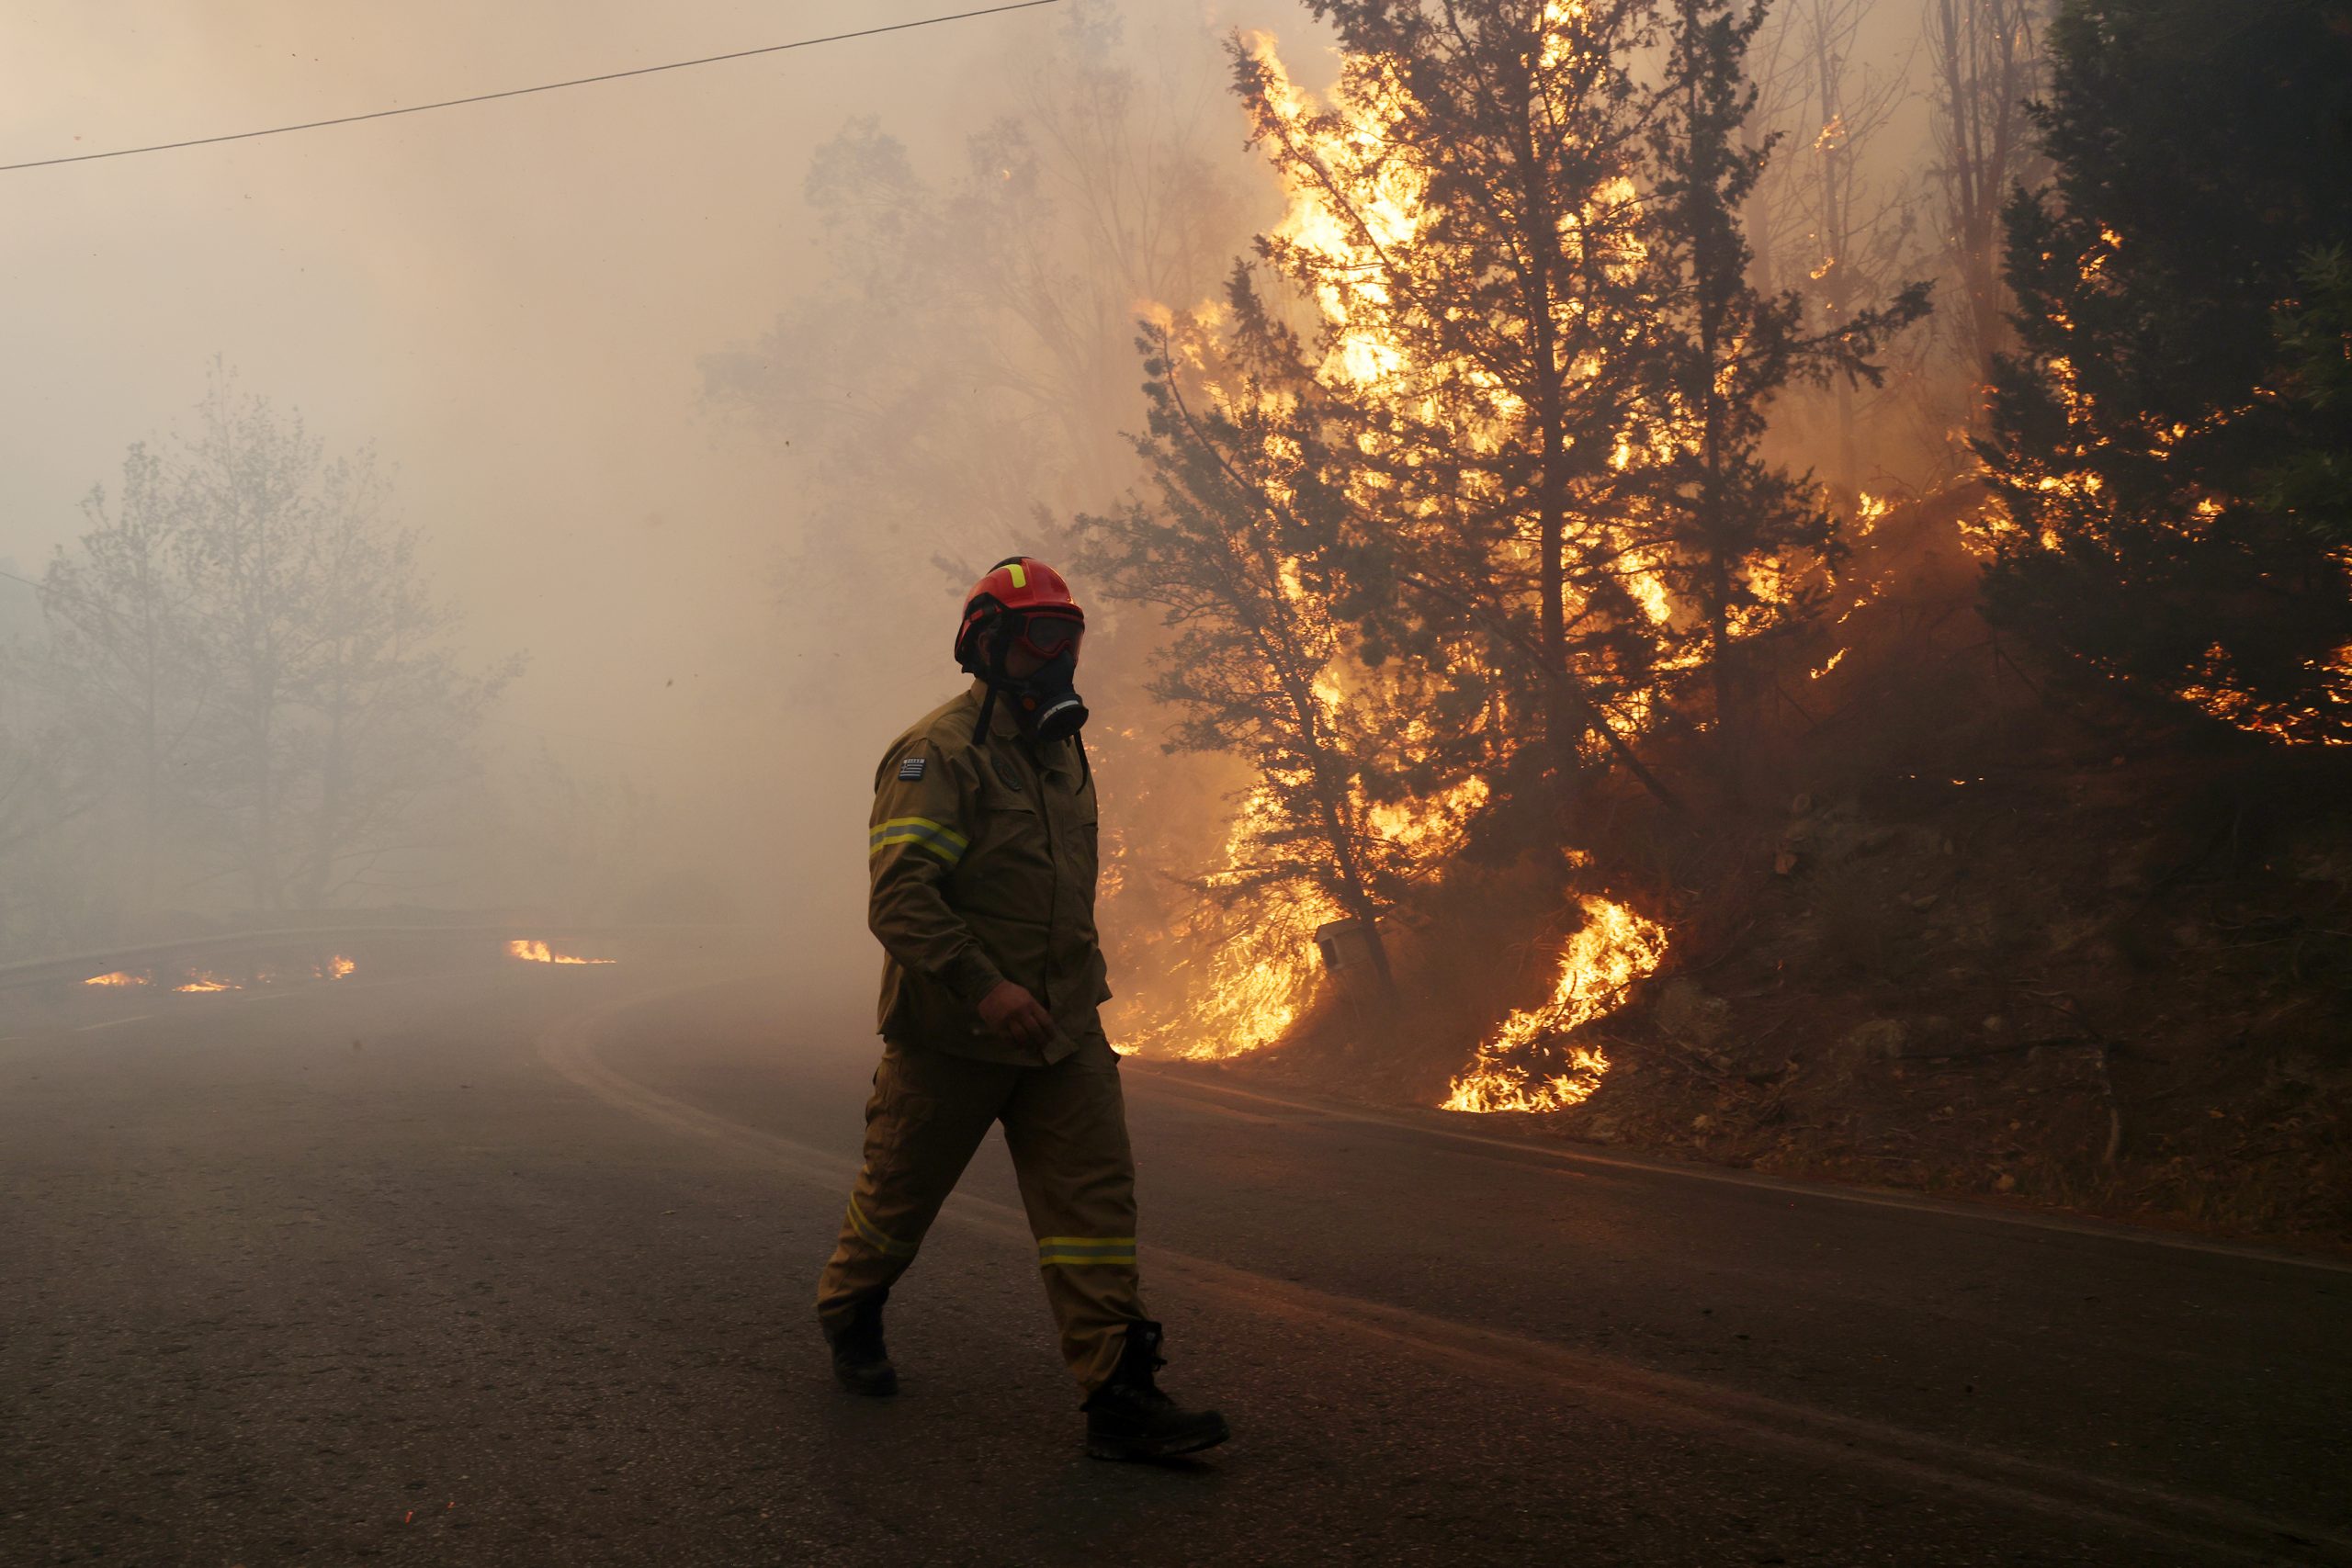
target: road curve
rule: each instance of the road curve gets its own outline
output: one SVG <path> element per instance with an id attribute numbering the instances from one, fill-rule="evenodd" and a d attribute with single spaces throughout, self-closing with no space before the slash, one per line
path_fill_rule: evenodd
<path id="1" fill-rule="evenodd" d="M 1585 1160 L 1394 1119 L 1236 1093 L 1192 1075 L 1129 1067 L 1150 1299 L 1171 1325 L 1170 1386 L 1222 1404 L 1239 1437 L 1207 1463 L 1146 1472 L 1084 1461 L 1001 1147 L 986 1148 L 892 1310 L 907 1394 L 871 1405 L 832 1389 L 807 1314 L 812 1277 L 837 1222 L 874 1047 L 854 1001 L 810 1005 L 811 982 L 662 983 L 642 973 L 492 974 L 43 1023 L 0 1043 L 0 1144 L 12 1198 L 0 1220 L 0 1561 L 829 1562 L 1463 1562 L 1981 1563 L 2352 1561 L 2344 1270 Z"/>

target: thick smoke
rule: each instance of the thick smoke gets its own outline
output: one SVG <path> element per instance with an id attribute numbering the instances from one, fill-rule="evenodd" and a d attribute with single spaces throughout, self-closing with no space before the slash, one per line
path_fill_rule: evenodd
<path id="1" fill-rule="evenodd" d="M 1070 3 L 1057 7 L 429 115 L 7 175 L 10 378 L 0 401 L 0 569 L 34 580 L 90 525 L 81 504 L 95 484 L 117 491 L 133 442 L 171 461 L 194 436 L 216 363 L 339 457 L 370 451 L 470 671 L 526 660 L 483 716 L 472 801 L 435 844 L 348 898 L 435 906 L 531 905 L 574 918 L 740 918 L 788 924 L 796 941 L 863 970 L 857 840 L 872 759 L 893 730 L 955 688 L 944 650 L 959 580 L 1005 549 L 1062 549 L 1073 516 L 1114 505 L 1137 477 L 1126 435 L 1142 423 L 1136 317 L 1203 303 L 1283 202 L 1269 171 L 1245 152 L 1222 44 L 1235 28 L 1274 33 L 1304 86 L 1329 77 L 1325 39 L 1303 6 Z M 923 15 L 920 6 L 526 5 L 360 13 L 254 0 L 226 7 L 17 6 L 0 20 L 0 56 L 17 63 L 0 105 L 0 147 L 12 160 L 298 121 L 759 45 Z M 1100 739 L 1128 855 L 1112 868 L 1134 919 L 1171 919 L 1244 780 L 1224 766 L 1163 756 L 1141 669 L 1157 628 L 1100 598 L 1089 681 L 1105 694 Z M 1893 86 L 1855 177 L 1888 224 L 1894 273 L 1930 276 L 1927 5 L 1857 5 L 1838 67 Z M 136 910 L 116 897 L 11 927 L 17 953 L 127 937 L 143 915 L 232 919 L 243 895 L 192 871 Z M 40 727 L 32 677 L 46 637 L 35 592 L 0 580 L 0 631 L 17 649 L 0 689 L 0 724 L 20 754 Z M 1902 463 L 1930 479 L 1947 433 L 1909 407 L 1871 424 L 1860 466 L 1875 483 Z M 1792 152 L 1814 143 L 1798 62 L 1768 105 Z M 1781 260 L 1815 243 L 1794 196 Z M 1811 408 L 1792 427 L 1812 446 L 1828 413 Z"/>

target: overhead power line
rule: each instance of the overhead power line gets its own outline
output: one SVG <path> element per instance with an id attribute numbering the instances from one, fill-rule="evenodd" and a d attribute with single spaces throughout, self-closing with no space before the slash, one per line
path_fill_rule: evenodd
<path id="1" fill-rule="evenodd" d="M 117 158 L 266 137 L 433 111 L 741 60 L 1057 4 L 1060 0 L 1012 0 L 1006 4 L 696 58 L 422 104 L 163 143 L 0 164 L 0 173 Z"/>

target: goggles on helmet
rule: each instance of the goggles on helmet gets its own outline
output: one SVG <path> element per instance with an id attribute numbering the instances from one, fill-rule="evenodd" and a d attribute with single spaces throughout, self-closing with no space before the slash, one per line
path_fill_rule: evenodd
<path id="1" fill-rule="evenodd" d="M 1041 660 L 1051 661 L 1066 649 L 1075 654 L 1084 632 L 1083 617 L 1075 614 L 1046 610 L 1005 613 L 1001 621 L 1008 646 L 1019 646 Z"/>

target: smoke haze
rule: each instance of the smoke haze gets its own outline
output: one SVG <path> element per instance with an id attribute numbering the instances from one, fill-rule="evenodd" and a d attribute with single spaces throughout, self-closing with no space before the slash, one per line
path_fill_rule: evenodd
<path id="1" fill-rule="evenodd" d="M 1246 153 L 1220 49 L 1232 28 L 1270 30 L 1307 88 L 1328 81 L 1333 57 L 1302 6 L 1070 5 L 426 115 L 5 175 L 11 219 L 0 245 L 12 371 L 0 400 L 0 567 L 30 577 L 86 526 L 78 505 L 94 482 L 112 488 L 130 442 L 172 446 L 219 355 L 246 391 L 303 414 L 332 454 L 375 448 L 475 664 L 522 652 L 529 666 L 494 709 L 485 746 L 522 816 L 542 752 L 571 781 L 635 801 L 626 884 L 679 877 L 717 886 L 736 913 L 788 919 L 864 970 L 857 840 L 871 759 L 891 733 L 956 684 L 944 655 L 957 568 L 1012 547 L 1034 508 L 1058 518 L 1107 505 L 1134 478 L 1120 435 L 1141 422 L 1130 335 L 1135 278 L 1100 276 L 1107 256 L 1150 251 L 1149 286 L 1197 304 L 1282 206 L 1272 175 Z M 933 14 L 913 4 L 420 6 L 380 12 L 248 0 L 206 6 L 19 4 L 0 17 L 0 148 L 8 162 L 289 123 L 770 44 Z M 1052 352 L 1019 308 L 955 344 L 851 271 L 858 253 L 803 194 L 815 157 L 860 123 L 899 144 L 938 217 L 927 276 L 961 286 L 976 136 L 1066 109 L 1085 130 L 1085 59 L 1135 74 L 1133 130 L 1196 175 L 1181 264 L 1148 244 L 1090 244 L 1054 175 L 1078 154 L 1045 142 L 1040 156 L 1062 223 L 1038 248 L 1111 306 L 1091 323 L 1094 391 L 1023 389 Z M 848 321 L 835 349 L 929 381 L 881 458 L 842 453 L 846 425 L 809 405 L 871 396 L 869 384 L 810 387 L 775 351 L 809 320 Z M 1918 12 L 1883 5 L 1864 37 L 1894 67 L 1914 51 Z M 1870 156 L 1915 162 L 1925 116 L 1907 101 Z M 1110 714 L 1152 756 L 1163 715 Z M 1105 605 L 1098 656 L 1114 660 L 1119 615 Z M 1065 433 L 1029 442 L 1060 395 Z"/>

